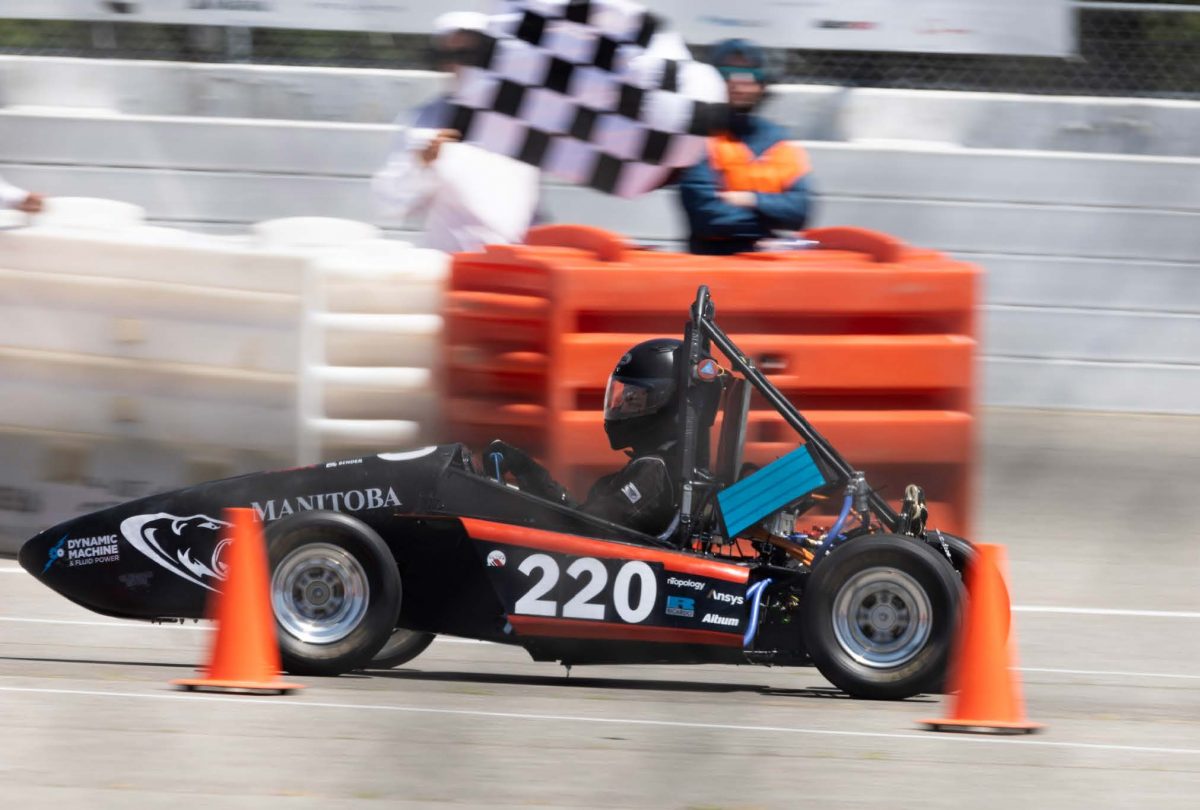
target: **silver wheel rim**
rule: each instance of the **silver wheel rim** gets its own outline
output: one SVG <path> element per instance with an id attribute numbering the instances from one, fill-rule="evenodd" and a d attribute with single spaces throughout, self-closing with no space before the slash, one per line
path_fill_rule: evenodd
<path id="1" fill-rule="evenodd" d="M 930 638 L 932 610 L 928 595 L 918 582 L 907 573 L 891 567 L 875 567 L 856 573 L 839 590 L 835 599 L 832 619 L 837 642 L 846 654 L 859 664 L 872 669 L 890 669 L 905 665 L 919 653 Z"/>
<path id="2" fill-rule="evenodd" d="M 303 546 L 289 553 L 278 565 L 272 577 L 272 605 L 277 620 L 286 633 L 305 643 L 330 644 L 344 639 L 358 626 L 366 613 L 369 600 L 369 584 L 364 570 L 357 559 L 340 547 L 329 544 L 319 543 Z"/>

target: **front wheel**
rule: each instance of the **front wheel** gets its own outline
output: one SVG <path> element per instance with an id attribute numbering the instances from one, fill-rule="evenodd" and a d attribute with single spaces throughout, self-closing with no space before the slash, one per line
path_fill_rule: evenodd
<path id="1" fill-rule="evenodd" d="M 958 623 L 962 587 L 950 562 L 920 541 L 893 535 L 875 535 L 849 540 L 818 564 L 811 576 L 803 598 L 802 625 L 807 650 L 817 668 L 831 683 L 853 696 L 871 699 L 900 699 L 939 689 L 944 679 L 951 646 Z"/>
<path id="2" fill-rule="evenodd" d="M 271 600 L 284 669 L 292 674 L 330 676 L 365 667 L 391 637 L 400 611 L 401 583 L 396 563 L 385 543 L 369 526 L 349 516 L 330 512 L 305 512 L 272 524 L 266 531 L 271 569 Z"/>

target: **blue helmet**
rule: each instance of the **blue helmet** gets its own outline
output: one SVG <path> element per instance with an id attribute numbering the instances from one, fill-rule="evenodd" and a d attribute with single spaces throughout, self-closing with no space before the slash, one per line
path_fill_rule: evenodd
<path id="1" fill-rule="evenodd" d="M 725 75 L 731 72 L 751 73 L 760 84 L 766 85 L 770 83 L 771 78 L 766 52 L 758 45 L 749 40 L 738 38 L 721 40 L 710 47 L 709 62 Z M 743 64 L 736 65 L 728 64 L 735 61 Z"/>

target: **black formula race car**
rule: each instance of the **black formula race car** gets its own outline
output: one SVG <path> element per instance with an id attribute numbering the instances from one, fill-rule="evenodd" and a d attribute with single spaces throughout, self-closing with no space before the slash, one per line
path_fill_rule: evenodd
<path id="1" fill-rule="evenodd" d="M 23 544 L 19 563 L 44 584 L 80 605 L 110 616 L 151 620 L 203 618 L 208 597 L 226 578 L 224 508 L 253 507 L 265 525 L 271 572 L 270 591 L 285 668 L 292 673 L 326 675 L 406 663 L 441 633 L 523 646 L 535 660 L 581 664 L 696 663 L 814 665 L 834 684 L 854 696 L 897 699 L 940 688 L 959 612 L 961 576 L 972 547 L 963 539 L 926 528 L 924 497 L 917 486 L 908 487 L 901 512 L 894 511 L 750 362 L 717 325 L 707 288 L 701 288 L 685 328 L 678 422 L 682 454 L 676 518 L 661 536 L 646 535 L 515 487 L 486 459 L 480 465 L 460 443 L 231 478 L 136 500 L 61 523 Z M 754 471 L 740 457 L 752 388 L 798 433 L 797 450 Z M 825 531 L 803 532 L 797 518 L 825 507 L 831 523 Z M 710 438 L 718 438 L 715 460 L 709 461 Z M 722 409 L 720 429 L 709 430 Z"/>

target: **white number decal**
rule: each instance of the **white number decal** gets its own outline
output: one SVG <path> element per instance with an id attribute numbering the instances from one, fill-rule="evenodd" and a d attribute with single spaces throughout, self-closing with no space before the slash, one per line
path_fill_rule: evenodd
<path id="1" fill-rule="evenodd" d="M 622 566 L 614 581 L 614 606 L 621 619 L 629 623 L 639 623 L 645 620 L 653 610 L 656 598 L 656 581 L 653 570 L 647 563 L 640 561 L 632 561 Z M 630 583 L 635 576 L 641 580 L 640 596 L 636 606 L 630 605 Z"/>
<path id="2" fill-rule="evenodd" d="M 589 602 L 602 592 L 608 581 L 607 569 L 598 559 L 585 557 L 574 560 L 567 570 L 569 576 L 577 580 L 584 574 L 590 574 L 590 580 L 579 592 L 563 606 L 562 616 L 568 618 L 603 620 L 605 616 L 605 605 Z"/>
<path id="3" fill-rule="evenodd" d="M 612 598 L 614 608 L 622 621 L 635 624 L 645 621 L 653 611 L 657 595 L 657 582 L 654 571 L 647 563 L 640 561 L 628 561 L 621 566 L 614 580 Z M 588 579 L 579 592 L 563 605 L 561 615 L 565 618 L 604 621 L 606 612 L 604 601 L 592 602 L 605 591 L 608 581 L 608 569 L 600 559 L 583 557 L 574 560 L 567 569 L 567 575 L 576 581 L 588 574 Z M 538 553 L 525 558 L 517 568 L 521 573 L 531 577 L 537 570 L 542 574 L 534 583 L 530 590 L 518 599 L 514 607 L 515 614 L 555 617 L 559 615 L 556 599 L 544 598 L 558 584 L 560 567 L 556 559 L 550 555 Z M 635 578 L 639 580 L 640 586 L 636 605 L 632 604 L 631 586 Z"/>
<path id="4" fill-rule="evenodd" d="M 516 602 L 515 613 L 529 615 L 556 616 L 557 603 L 553 600 L 540 598 L 554 588 L 559 578 L 559 566 L 553 558 L 545 554 L 534 554 L 524 559 L 519 566 L 519 571 L 528 576 L 535 569 L 542 571 L 543 577 L 529 591 Z"/>

